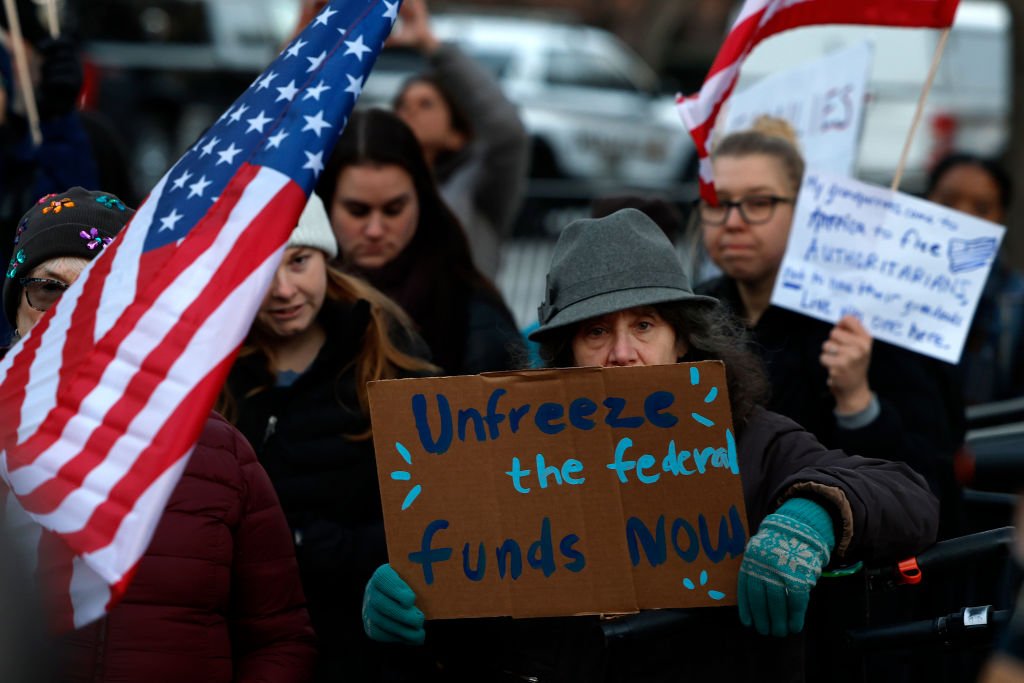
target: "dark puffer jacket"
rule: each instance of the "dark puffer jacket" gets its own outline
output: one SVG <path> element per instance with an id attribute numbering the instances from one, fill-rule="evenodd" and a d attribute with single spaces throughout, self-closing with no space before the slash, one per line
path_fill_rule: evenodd
<path id="1" fill-rule="evenodd" d="M 202 681 L 206 683 L 241 681 L 295 683 L 310 680 L 316 650 L 286 522 L 269 480 L 250 447 L 236 429 L 219 416 L 211 415 L 178 485 L 173 492 L 150 545 L 122 601 L 105 618 L 64 638 L 60 681 L 158 682 Z"/>

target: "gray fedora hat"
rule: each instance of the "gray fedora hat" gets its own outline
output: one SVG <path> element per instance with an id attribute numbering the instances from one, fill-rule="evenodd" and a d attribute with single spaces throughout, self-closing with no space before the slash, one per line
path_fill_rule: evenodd
<path id="1" fill-rule="evenodd" d="M 694 294 L 674 247 L 654 221 L 637 209 L 623 209 L 603 218 L 575 220 L 564 229 L 556 245 L 547 279 L 546 297 L 538 311 L 540 327 L 528 336 L 535 341 L 552 331 L 598 316 L 635 307 L 688 300 L 703 305 L 718 304 L 718 299 Z"/>

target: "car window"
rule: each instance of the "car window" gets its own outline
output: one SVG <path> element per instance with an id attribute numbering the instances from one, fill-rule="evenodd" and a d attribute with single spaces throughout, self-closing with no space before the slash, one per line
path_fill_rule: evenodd
<path id="1" fill-rule="evenodd" d="M 510 64 L 512 60 L 512 54 L 504 51 L 472 50 L 471 55 L 475 61 L 486 69 L 496 78 L 500 80 L 506 76 Z"/>
<path id="2" fill-rule="evenodd" d="M 545 81 L 551 84 L 579 87 L 636 91 L 637 87 L 625 74 L 598 56 L 569 50 L 550 50 L 546 57 L 546 68 Z"/>

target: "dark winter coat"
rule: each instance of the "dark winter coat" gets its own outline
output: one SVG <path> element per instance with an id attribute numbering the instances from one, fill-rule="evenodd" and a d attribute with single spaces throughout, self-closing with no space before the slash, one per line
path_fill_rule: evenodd
<path id="1" fill-rule="evenodd" d="M 599 619 L 588 617 L 525 620 L 488 619 L 428 623 L 428 646 L 439 663 L 434 681 L 522 681 L 557 682 L 644 681 L 803 681 L 803 634 L 783 639 L 761 637 L 740 625 L 735 608 L 695 610 L 691 621 L 657 637 L 646 637 L 611 649 L 603 643 Z M 815 437 L 788 418 L 759 408 L 738 436 L 737 451 L 750 531 L 754 533 L 764 517 L 791 496 L 813 499 L 831 513 L 837 538 L 831 561 L 849 563 L 859 560 L 875 563 L 903 559 L 934 542 L 938 525 L 938 503 L 923 479 L 905 464 L 864 458 L 824 448 Z"/>
<path id="2" fill-rule="evenodd" d="M 285 521 L 268 478 L 240 433 L 219 416 L 211 416 L 171 497 L 152 540 L 122 601 L 102 620 L 68 635 L 61 644 L 60 681 L 173 683 L 178 681 L 300 683 L 311 678 L 316 652 L 314 638 Z"/>
<path id="3" fill-rule="evenodd" d="M 876 340 L 873 344 L 868 380 L 880 403 L 881 413 L 874 421 L 859 429 L 845 429 L 839 426 L 834 413 L 835 401 L 826 384 L 827 372 L 819 361 L 823 344 L 829 335 L 833 325 L 771 305 L 751 330 L 754 344 L 752 349 L 766 362 L 772 394 L 767 407 L 792 419 L 817 436 L 826 446 L 870 457 L 907 462 L 927 480 L 932 490 L 946 502 L 956 495 L 952 472 L 952 456 L 963 441 L 965 424 L 962 394 L 954 367 Z M 696 291 L 718 298 L 737 314 L 742 314 L 743 308 L 735 281 L 722 277 L 699 286 Z"/>
<path id="4" fill-rule="evenodd" d="M 328 300 L 318 317 L 327 332 L 327 340 L 311 366 L 289 386 L 277 386 L 261 354 L 238 359 L 229 376 L 228 385 L 237 405 L 237 426 L 252 443 L 276 489 L 289 524 L 321 656 L 317 680 L 377 681 L 382 660 L 389 656 L 385 647 L 366 638 L 361 625 L 362 592 L 373 571 L 388 560 L 373 445 L 369 435 L 370 420 L 359 407 L 353 363 L 371 316 L 368 304 L 361 300 L 353 308 Z M 411 341 L 399 341 L 406 348 Z"/>
<path id="5" fill-rule="evenodd" d="M 441 194 L 464 228 L 476 266 L 488 279 L 495 280 L 498 271 L 501 242 L 508 237 L 525 193 L 529 161 L 530 138 L 520 119 L 516 106 L 503 93 L 499 83 L 489 72 L 454 45 L 445 44 L 430 56 L 431 71 L 455 101 L 455 105 L 473 126 L 472 137 L 468 145 L 458 152 L 440 156 L 435 169 Z"/>

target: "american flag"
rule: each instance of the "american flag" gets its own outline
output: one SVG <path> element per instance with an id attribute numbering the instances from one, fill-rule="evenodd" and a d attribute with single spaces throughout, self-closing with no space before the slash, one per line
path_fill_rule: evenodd
<path id="1" fill-rule="evenodd" d="M 717 197 L 713 183 L 710 156 L 715 124 L 720 110 L 734 89 L 744 60 L 759 42 L 782 31 L 803 26 L 826 24 L 856 24 L 911 27 L 944 28 L 952 26 L 959 0 L 746 0 L 712 66 L 700 91 L 692 96 L 677 96 L 677 109 L 695 143 L 699 161 L 699 178 L 701 198 L 717 206 Z"/>
<path id="2" fill-rule="evenodd" d="M 55 608 L 56 628 L 79 627 L 102 616 L 123 594 L 177 481 L 273 275 L 286 242 L 366 80 L 377 55 L 398 16 L 400 0 L 336 0 L 330 3 L 159 182 L 120 237 L 88 268 L 55 306 L 0 364 L 0 472 L 14 494 L 5 497 L 8 520 L 29 532 L 21 537 Z"/>

